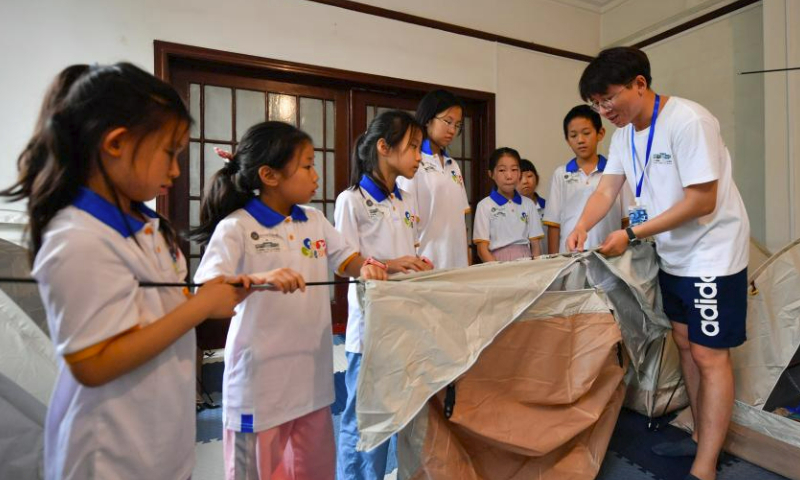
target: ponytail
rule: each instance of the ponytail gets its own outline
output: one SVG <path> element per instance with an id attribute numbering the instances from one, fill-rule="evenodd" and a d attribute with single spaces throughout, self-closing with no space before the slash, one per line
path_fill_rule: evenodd
<path id="1" fill-rule="evenodd" d="M 124 127 L 136 132 L 141 138 L 162 127 L 170 120 L 191 122 L 188 111 L 177 93 L 171 86 L 128 62 L 104 66 L 72 65 L 59 73 L 46 94 L 33 135 L 18 159 L 19 176 L 16 183 L 0 193 L 12 201 L 28 200 L 30 257 L 32 261 L 42 245 L 45 228 L 58 212 L 73 202 L 82 186 L 86 185 L 91 171 L 96 166 L 112 188 L 118 208 L 119 202 L 100 161 L 100 147 L 103 137 L 111 128 Z M 170 244 L 177 249 L 176 237 L 168 222 L 164 221 L 162 231 Z"/>
<path id="2" fill-rule="evenodd" d="M 255 198 L 255 192 L 262 190 L 262 183 L 258 171 L 263 165 L 275 170 L 283 170 L 295 156 L 297 149 L 307 142 L 311 144 L 311 138 L 305 133 L 290 124 L 274 121 L 267 121 L 252 126 L 241 139 L 236 152 L 233 156 L 220 154 L 228 162 L 213 177 L 203 197 L 200 213 L 200 226 L 190 231 L 190 238 L 202 245 L 207 244 L 219 222 L 235 211 L 245 206 L 250 199 Z"/>
<path id="3" fill-rule="evenodd" d="M 366 175 L 372 179 L 387 196 L 389 192 L 384 178 L 380 178 L 379 159 L 377 143 L 380 139 L 384 140 L 390 148 L 396 148 L 400 146 L 407 132 L 422 131 L 421 127 L 410 114 L 400 110 L 391 110 L 382 113 L 373 119 L 366 131 L 358 137 L 354 146 L 351 163 L 352 167 L 349 189 L 357 188 L 362 177 Z"/>

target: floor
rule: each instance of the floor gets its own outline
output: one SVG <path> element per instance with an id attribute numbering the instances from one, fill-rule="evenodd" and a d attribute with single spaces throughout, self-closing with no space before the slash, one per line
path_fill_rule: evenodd
<path id="1" fill-rule="evenodd" d="M 618 421 L 597 480 L 684 480 L 691 463 L 691 458 L 666 459 L 650 453 L 650 446 L 663 441 L 684 438 L 686 433 L 662 422 L 663 426 L 657 431 L 648 431 L 646 418 L 634 412 L 623 409 Z M 197 460 L 193 480 L 218 480 L 223 478 L 221 409 L 207 409 L 197 414 L 197 442 L 196 446 Z M 725 456 L 717 480 L 787 480 L 782 477 L 735 457 Z M 346 392 L 344 386 L 344 372 L 346 368 L 343 339 L 337 336 L 334 340 L 334 374 L 336 393 L 336 400 L 332 407 L 334 426 L 338 433 L 339 415 L 343 408 Z M 204 360 L 203 373 L 204 384 L 211 396 L 218 404 L 221 400 L 221 385 L 223 368 L 222 351 L 217 351 Z M 393 457 L 387 468 L 386 479 L 395 479 L 397 474 L 396 463 Z"/>

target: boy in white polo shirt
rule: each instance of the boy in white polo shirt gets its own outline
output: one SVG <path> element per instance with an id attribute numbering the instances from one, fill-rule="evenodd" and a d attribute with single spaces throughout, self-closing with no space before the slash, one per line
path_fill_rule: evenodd
<path id="1" fill-rule="evenodd" d="M 589 230 L 612 207 L 614 199 L 627 180 L 635 189 L 636 205 L 631 212 L 631 227 L 611 233 L 601 247 L 601 253 L 618 255 L 639 238 L 655 236 L 661 270 L 659 275 L 665 312 L 672 322 L 674 339 L 680 350 L 682 369 L 695 422 L 694 440 L 660 445 L 653 447 L 657 454 L 668 455 L 697 454 L 687 480 L 715 480 L 717 460 L 728 429 L 734 397 L 734 385 L 729 350 L 745 341 L 749 223 L 744 205 L 732 177 L 730 156 L 720 135 L 719 123 L 705 108 L 691 101 L 676 97 L 661 97 L 652 91 L 649 60 L 641 50 L 625 47 L 604 50 L 587 66 L 580 80 L 581 96 L 619 128 L 614 135 L 604 176 L 567 241 L 570 250 L 583 248 Z"/>
<path id="2" fill-rule="evenodd" d="M 540 256 L 539 240 L 544 237 L 539 219 L 536 206 L 532 200 L 519 194 L 516 189 L 520 176 L 520 158 L 518 152 L 512 148 L 504 147 L 494 151 L 489 160 L 489 174 L 496 186 L 488 196 L 479 202 L 476 211 L 473 235 L 473 241 L 477 247 L 478 254 L 483 262 L 500 261 L 508 261 L 526 257 Z"/>
<path id="3" fill-rule="evenodd" d="M 606 157 L 597 154 L 597 147 L 606 133 L 599 114 L 586 105 L 580 105 L 571 109 L 563 120 L 563 128 L 565 139 L 576 156 L 565 165 L 558 166 L 551 178 L 550 199 L 546 206 L 543 222 L 548 227 L 548 254 L 567 252 L 566 237 L 573 229 L 587 201 L 597 187 L 607 163 Z M 621 191 L 608 213 L 589 231 L 585 248 L 593 248 L 599 246 L 609 233 L 627 226 L 627 210 L 631 202 L 630 188 L 625 187 Z"/>

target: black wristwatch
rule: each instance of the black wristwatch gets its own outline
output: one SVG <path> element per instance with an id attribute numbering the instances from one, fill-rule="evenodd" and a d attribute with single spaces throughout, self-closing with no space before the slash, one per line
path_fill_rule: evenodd
<path id="1" fill-rule="evenodd" d="M 640 243 L 640 239 L 637 238 L 631 226 L 630 226 L 625 229 L 626 234 L 628 235 L 629 245 L 637 245 Z"/>

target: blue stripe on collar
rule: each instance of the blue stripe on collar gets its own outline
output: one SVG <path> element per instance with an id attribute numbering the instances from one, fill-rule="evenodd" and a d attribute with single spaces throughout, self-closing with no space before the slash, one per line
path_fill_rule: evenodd
<path id="1" fill-rule="evenodd" d="M 490 196 L 494 202 L 500 206 L 505 205 L 508 201 L 508 199 L 498 192 L 496 188 L 495 188 L 490 192 Z M 521 195 L 516 191 L 514 193 L 513 202 L 517 204 L 517 205 L 521 205 L 522 201 Z"/>
<path id="2" fill-rule="evenodd" d="M 367 191 L 375 200 L 379 202 L 383 202 L 387 197 L 381 188 L 367 175 L 362 175 L 359 186 Z M 396 183 L 393 193 L 398 199 L 402 201 L 402 196 L 400 192 L 399 188 Z"/>
<path id="3" fill-rule="evenodd" d="M 251 198 L 243 208 L 262 225 L 268 228 L 274 227 L 285 220 L 284 219 L 287 217 L 275 211 L 265 204 L 258 198 Z M 303 222 L 308 220 L 308 218 L 303 210 L 298 205 L 293 205 L 291 209 L 291 218 L 295 221 Z"/>
<path id="4" fill-rule="evenodd" d="M 607 161 L 606 157 L 602 156 L 604 155 L 599 155 L 599 159 L 598 163 L 597 168 L 599 171 L 603 172 L 606 167 Z"/>
<path id="5" fill-rule="evenodd" d="M 86 187 L 81 187 L 72 205 L 90 214 L 100 221 L 118 232 L 123 238 L 127 238 L 136 233 L 144 227 L 145 223 L 121 211 L 115 206 L 97 193 Z M 146 216 L 152 218 L 158 218 L 157 214 L 141 202 L 134 202 L 130 205 Z"/>
<path id="6" fill-rule="evenodd" d="M 574 173 L 578 171 L 579 167 L 576 158 L 574 158 L 569 162 L 567 163 L 566 168 L 566 172 L 570 173 Z M 603 172 L 606 167 L 607 161 L 606 157 L 602 155 L 598 155 L 599 159 L 596 169 L 598 171 Z"/>
<path id="7" fill-rule="evenodd" d="M 434 155 L 430 145 L 430 139 L 425 139 L 422 144 L 421 149 L 421 153 L 423 153 L 432 156 Z M 450 157 L 446 149 L 442 147 L 441 152 L 446 161 L 445 163 L 450 163 L 453 161 Z"/>

